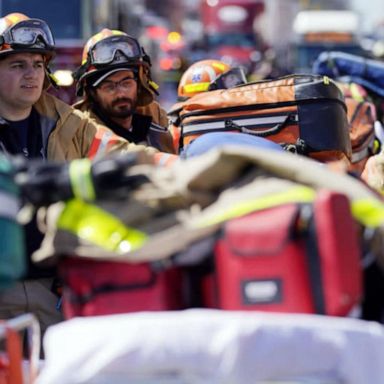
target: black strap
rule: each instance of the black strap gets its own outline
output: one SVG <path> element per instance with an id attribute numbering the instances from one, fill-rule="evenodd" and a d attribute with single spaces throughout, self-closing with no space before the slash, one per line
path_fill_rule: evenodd
<path id="1" fill-rule="evenodd" d="M 320 255 L 318 244 L 317 232 L 314 219 L 314 213 L 312 207 L 313 206 L 305 205 L 302 210 L 302 217 L 306 220 L 307 226 L 304 235 L 309 276 L 311 292 L 313 297 L 314 306 L 316 314 L 325 314 L 325 304 L 321 266 Z"/>
<path id="2" fill-rule="evenodd" d="M 261 131 L 257 131 L 253 129 L 248 129 L 235 123 L 233 120 L 229 119 L 225 120 L 224 125 L 225 123 L 225 129 L 228 130 L 237 130 L 242 133 L 245 133 L 250 134 L 255 136 L 264 137 L 278 133 L 290 123 L 294 118 L 295 114 L 290 113 L 285 117 L 284 121 L 270 128 Z"/>

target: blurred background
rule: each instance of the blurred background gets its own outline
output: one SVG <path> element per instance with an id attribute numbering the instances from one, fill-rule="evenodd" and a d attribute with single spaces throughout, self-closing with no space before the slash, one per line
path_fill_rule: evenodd
<path id="1" fill-rule="evenodd" d="M 161 86 L 159 100 L 167 110 L 176 100 L 177 85 L 183 71 L 193 62 L 207 58 L 216 58 L 233 65 L 244 66 L 249 81 L 271 78 L 295 72 L 310 72 L 313 60 L 324 50 L 339 50 L 359 54 L 380 60 L 384 58 L 384 16 L 382 0 L 373 0 L 362 2 L 358 0 L 168 0 L 26 0 L 0 0 L 0 12 L 2 16 L 12 12 L 22 12 L 29 16 L 46 20 L 52 29 L 56 40 L 58 51 L 53 68 L 62 86 L 60 91 L 55 91 L 59 97 L 70 103 L 75 101 L 74 85 L 70 73 L 80 64 L 83 45 L 88 38 L 105 27 L 122 30 L 138 38 L 152 60 L 153 79 Z"/>

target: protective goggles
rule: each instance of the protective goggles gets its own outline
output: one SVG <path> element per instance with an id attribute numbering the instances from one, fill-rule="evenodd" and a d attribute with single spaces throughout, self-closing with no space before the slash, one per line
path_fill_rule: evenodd
<path id="1" fill-rule="evenodd" d="M 220 75 L 210 84 L 208 89 L 209 91 L 219 89 L 228 89 L 247 82 L 246 77 L 244 71 L 241 67 L 235 67 Z"/>
<path id="2" fill-rule="evenodd" d="M 112 36 L 104 39 L 98 42 L 90 49 L 89 54 L 90 63 L 93 65 L 102 65 L 116 63 L 127 62 L 139 60 L 142 58 L 142 50 L 137 40 L 125 35 L 121 35 L 117 36 Z"/>
<path id="3" fill-rule="evenodd" d="M 55 45 L 54 39 L 50 29 L 44 21 L 37 19 L 29 19 L 17 23 L 6 30 L 0 37 L 0 45 L 7 44 L 12 48 L 20 47 L 43 48 L 41 49 L 53 50 Z"/>

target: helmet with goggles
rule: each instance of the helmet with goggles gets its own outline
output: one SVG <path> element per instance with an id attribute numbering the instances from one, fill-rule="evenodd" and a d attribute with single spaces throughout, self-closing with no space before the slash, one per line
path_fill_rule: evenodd
<path id="1" fill-rule="evenodd" d="M 178 96 L 180 100 L 186 99 L 200 93 L 216 89 L 223 89 L 246 83 L 246 78 L 243 69 L 239 67 L 235 67 L 231 68 L 228 64 L 218 60 L 207 59 L 199 61 L 191 65 L 184 73 L 179 81 L 178 90 Z"/>
<path id="2" fill-rule="evenodd" d="M 148 105 L 153 99 L 153 92 L 156 92 L 158 86 L 151 80 L 150 73 L 150 67 L 151 65 L 149 57 L 136 39 L 121 31 L 105 29 L 90 38 L 84 46 L 81 66 L 72 74 L 77 82 L 77 95 L 81 97 L 84 91 L 99 84 L 101 78 L 103 79 L 117 70 L 125 69 L 133 71 L 137 76 L 139 81 L 138 94 L 138 105 Z"/>
<path id="3" fill-rule="evenodd" d="M 50 61 L 54 55 L 55 48 L 55 44 L 53 36 L 49 27 L 43 20 L 31 18 L 21 13 L 12 13 L 8 15 L 0 18 L 0 57 L 14 53 L 24 52 L 41 53 L 46 59 L 46 64 Z"/>

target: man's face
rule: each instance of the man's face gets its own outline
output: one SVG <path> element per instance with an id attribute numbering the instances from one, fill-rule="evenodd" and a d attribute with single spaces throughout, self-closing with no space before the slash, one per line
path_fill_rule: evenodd
<path id="1" fill-rule="evenodd" d="M 125 71 L 119 71 L 106 78 L 102 83 L 96 87 L 94 94 L 95 99 L 101 111 L 111 119 L 116 118 L 123 119 L 131 116 L 136 109 L 137 101 L 137 82 L 133 72 L 129 70 Z"/>
<path id="2" fill-rule="evenodd" d="M 40 54 L 30 53 L 14 53 L 0 60 L 0 109 L 3 114 L 23 111 L 31 108 L 33 104 L 37 102 L 41 95 L 43 87 L 45 75 L 44 57 Z"/>

